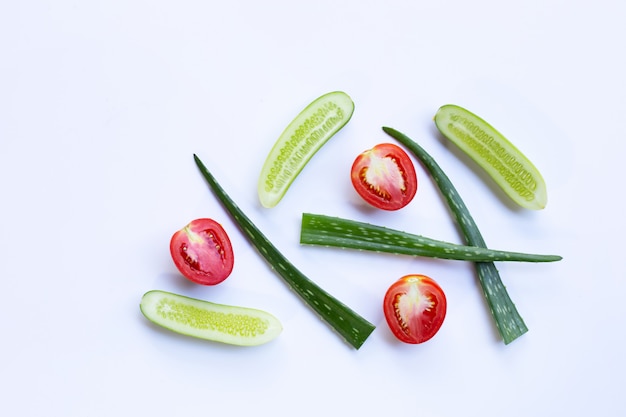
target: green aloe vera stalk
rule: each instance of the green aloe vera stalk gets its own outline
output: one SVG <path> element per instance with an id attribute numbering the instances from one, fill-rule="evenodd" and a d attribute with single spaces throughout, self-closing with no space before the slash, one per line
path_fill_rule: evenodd
<path id="1" fill-rule="evenodd" d="M 430 155 L 420 146 L 406 135 L 392 128 L 382 127 L 385 132 L 405 146 L 421 161 L 432 177 L 447 202 L 454 217 L 463 234 L 468 245 L 486 248 L 486 244 L 478 228 L 469 211 L 449 178 Z M 480 284 L 499 332 L 505 344 L 510 343 L 528 331 L 528 329 L 508 293 L 493 262 L 474 262 Z"/>
<path id="2" fill-rule="evenodd" d="M 531 262 L 552 262 L 561 260 L 562 256 L 523 253 L 489 249 L 481 247 L 459 245 L 362 222 L 317 214 L 303 213 L 301 228 L 300 243 L 307 245 L 316 245 L 405 255 L 429 257 L 442 259 L 472 261 L 508 261 Z"/>
<path id="3" fill-rule="evenodd" d="M 194 154 L 194 159 L 201 173 L 209 185 L 215 196 L 219 199 L 223 206 L 230 214 L 242 232 L 274 270 L 315 312 L 354 348 L 359 349 L 376 327 L 314 283 L 287 260 L 283 254 L 276 248 L 234 202 L 217 181 L 198 157 Z"/>

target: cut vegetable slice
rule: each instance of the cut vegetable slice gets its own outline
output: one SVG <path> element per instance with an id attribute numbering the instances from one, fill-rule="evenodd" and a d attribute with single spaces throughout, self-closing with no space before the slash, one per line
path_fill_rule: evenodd
<path id="1" fill-rule="evenodd" d="M 214 194 L 233 218 L 243 233 L 275 271 L 314 311 L 354 348 L 359 349 L 376 327 L 321 288 L 307 277 L 288 261 L 285 257 L 262 233 L 234 202 L 224 190 L 198 157 L 194 155 L 195 162 Z"/>
<path id="2" fill-rule="evenodd" d="M 455 260 L 476 261 L 509 261 L 532 262 L 550 262 L 562 260 L 562 256 L 523 253 L 488 249 L 480 247 L 459 245 L 384 227 L 356 221 L 316 214 L 303 213 L 300 240 L 301 244 L 325 246 L 416 256 Z"/>
<path id="3" fill-rule="evenodd" d="M 434 119 L 436 126 L 442 134 L 456 145 L 479 165 L 500 187 L 511 199 L 522 207 L 536 210 L 545 208 L 547 201 L 547 192 L 544 180 L 539 171 L 524 154 L 492 126 L 476 115 L 461 107 L 454 105 L 443 105 L 436 113 Z"/>
<path id="4" fill-rule="evenodd" d="M 281 200 L 293 181 L 316 152 L 336 133 L 350 120 L 354 110 L 354 103 L 346 93 L 339 91 L 335 91 L 321 96 L 308 105 L 286 128 L 278 138 L 266 159 L 261 171 L 258 184 L 258 192 L 261 204 L 268 208 L 274 207 Z"/>
<path id="5" fill-rule="evenodd" d="M 398 340 L 410 344 L 419 344 L 430 340 L 440 329 L 445 319 L 447 308 L 447 300 L 444 292 L 437 282 L 428 276 L 417 274 L 412 274 L 401 277 L 390 286 L 385 294 L 383 302 L 383 310 L 385 318 L 390 330 Z"/>
<path id="6" fill-rule="evenodd" d="M 360 153 L 353 162 L 350 174 L 353 187 L 363 200 L 372 206 L 384 210 L 393 211 L 398 210 L 408 205 L 414 199 L 418 186 L 418 181 L 411 159 L 401 147 L 391 143 L 380 143 Z"/>
<path id="7" fill-rule="evenodd" d="M 187 297 L 165 291 L 153 290 L 144 294 L 140 304 L 140 309 L 146 318 L 156 324 L 180 334 L 223 343 L 244 346 L 252 346 L 266 343 L 277 337 L 282 332 L 282 325 L 276 317 L 265 311 L 244 307 L 224 305 Z"/>
<path id="8" fill-rule="evenodd" d="M 420 146 L 407 136 L 396 130 L 388 127 L 382 127 L 385 132 L 408 148 L 422 163 L 429 172 L 446 200 L 455 219 L 462 232 L 467 243 L 472 246 L 487 247 L 485 242 L 477 226 L 465 204 L 450 180 L 432 157 Z M 493 262 L 475 262 L 475 266 L 479 281 L 498 330 L 505 344 L 508 344 L 528 331 L 526 326 L 510 297 Z"/>

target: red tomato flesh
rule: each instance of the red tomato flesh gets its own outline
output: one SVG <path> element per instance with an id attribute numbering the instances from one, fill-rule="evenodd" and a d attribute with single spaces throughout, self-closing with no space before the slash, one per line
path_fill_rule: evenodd
<path id="1" fill-rule="evenodd" d="M 385 295 L 383 309 L 386 320 L 391 331 L 400 341 L 411 344 L 419 344 L 431 339 L 439 330 L 443 323 L 446 314 L 447 304 L 444 292 L 438 284 L 430 277 L 423 275 L 407 275 L 392 284 Z"/>
<path id="2" fill-rule="evenodd" d="M 369 204 L 380 209 L 393 211 L 405 207 L 415 196 L 418 185 L 416 173 L 411 159 L 403 149 L 393 143 L 381 143 L 359 154 L 351 167 L 351 181 L 358 194 Z"/>
<path id="3" fill-rule="evenodd" d="M 234 264 L 233 249 L 229 238 L 222 226 L 212 219 L 204 218 L 194 220 L 173 235 L 170 242 L 170 250 L 173 261 L 182 275 L 194 282 L 204 285 L 216 285 L 223 281 L 231 274 Z"/>

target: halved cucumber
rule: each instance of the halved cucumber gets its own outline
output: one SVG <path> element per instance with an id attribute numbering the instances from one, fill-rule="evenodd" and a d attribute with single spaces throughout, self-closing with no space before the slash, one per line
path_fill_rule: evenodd
<path id="1" fill-rule="evenodd" d="M 282 198 L 293 181 L 316 152 L 336 133 L 350 120 L 354 110 L 354 104 L 352 100 L 345 92 L 335 91 L 326 94 L 318 98 L 308 105 L 286 128 L 278 138 L 266 159 L 260 174 L 258 185 L 258 192 L 261 204 L 268 208 L 274 207 Z"/>
<path id="2" fill-rule="evenodd" d="M 545 208 L 547 201 L 547 192 L 544 180 L 537 168 L 518 149 L 493 127 L 478 116 L 463 108 L 455 105 L 443 105 L 437 112 L 434 118 L 435 123 L 440 132 L 447 138 L 454 143 L 488 173 L 492 178 L 511 199 L 522 207 L 536 210 Z"/>
<path id="3" fill-rule="evenodd" d="M 209 302 L 159 290 L 153 290 L 144 294 L 140 304 L 140 308 L 145 317 L 156 324 L 178 333 L 198 338 L 224 343 L 243 346 L 251 346 L 266 343 L 277 337 L 282 332 L 282 326 L 279 320 L 271 314 L 261 310 L 243 307 L 226 305 Z"/>

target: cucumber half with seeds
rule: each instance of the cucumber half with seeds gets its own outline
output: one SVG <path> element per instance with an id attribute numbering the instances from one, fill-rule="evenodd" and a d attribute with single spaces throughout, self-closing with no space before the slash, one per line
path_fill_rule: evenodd
<path id="1" fill-rule="evenodd" d="M 260 174 L 258 185 L 258 192 L 261 204 L 265 207 L 270 208 L 276 206 L 283 197 L 293 181 L 316 152 L 336 133 L 350 120 L 354 110 L 354 104 L 352 100 L 346 93 L 339 91 L 334 91 L 321 96 L 308 105 L 286 128 L 279 137 L 268 155 Z"/>
<path id="2" fill-rule="evenodd" d="M 512 200 L 522 207 L 529 209 L 538 210 L 545 208 L 547 201 L 547 192 L 544 180 L 537 168 L 531 163 L 525 155 L 492 126 L 476 115 L 461 107 L 449 104 L 439 108 L 435 115 L 434 120 L 439 131 L 475 161 L 480 167 L 484 169 L 499 186 Z"/>
<path id="3" fill-rule="evenodd" d="M 252 346 L 266 343 L 277 337 L 282 332 L 282 325 L 276 317 L 264 311 L 245 307 L 233 306 L 213 303 L 159 290 L 152 290 L 143 295 L 140 305 L 141 311 L 147 319 L 158 325 L 178 333 L 194 337 L 228 344 L 244 346 Z"/>

